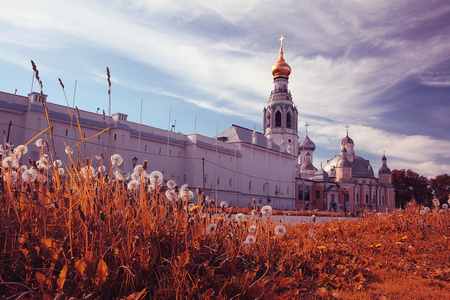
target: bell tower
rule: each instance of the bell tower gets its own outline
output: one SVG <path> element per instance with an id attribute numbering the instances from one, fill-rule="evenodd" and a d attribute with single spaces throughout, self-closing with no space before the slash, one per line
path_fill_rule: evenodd
<path id="1" fill-rule="evenodd" d="M 284 38 L 282 34 L 280 41 L 279 59 L 272 68 L 274 87 L 270 95 L 270 99 L 267 106 L 264 109 L 263 132 L 266 137 L 271 137 L 272 141 L 280 147 L 281 151 L 290 153 L 293 155 L 298 156 L 298 132 L 297 128 L 298 122 L 298 113 L 297 109 L 294 105 L 291 94 L 288 88 L 288 81 L 291 70 L 290 66 L 285 61 L 283 57 L 283 42 Z"/>

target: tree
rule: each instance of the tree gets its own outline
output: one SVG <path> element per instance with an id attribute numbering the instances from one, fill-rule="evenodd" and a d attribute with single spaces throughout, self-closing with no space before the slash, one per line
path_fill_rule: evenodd
<path id="1" fill-rule="evenodd" d="M 450 192 L 450 176 L 446 174 L 441 174 L 443 175 L 439 175 L 434 178 L 430 179 L 430 192 L 437 197 L 440 201 L 442 203 L 446 202 L 448 200 Z"/>
<path id="2" fill-rule="evenodd" d="M 405 171 L 405 169 L 398 170 L 394 169 L 392 172 L 392 183 L 394 187 L 395 194 L 396 206 L 404 208 L 405 204 L 410 201 L 414 199 L 418 204 L 426 204 L 431 198 L 431 192 L 428 188 L 429 184 L 427 177 L 419 175 L 419 174 L 409 169 Z"/>

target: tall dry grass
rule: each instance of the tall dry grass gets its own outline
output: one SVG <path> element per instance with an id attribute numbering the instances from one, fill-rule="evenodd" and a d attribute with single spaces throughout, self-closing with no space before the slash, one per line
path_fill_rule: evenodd
<path id="1" fill-rule="evenodd" d="M 121 157 L 117 155 L 93 157 L 85 161 L 72 157 L 73 151 L 67 146 L 67 165 L 53 158 L 51 142 L 37 136 L 27 144 L 14 147 L 5 143 L 0 149 L 2 163 L 0 183 L 0 293 L 4 299 L 63 299 L 68 296 L 75 299 L 371 299 L 424 298 L 449 298 L 450 264 L 449 258 L 450 218 L 447 206 L 428 209 L 411 204 L 406 210 L 383 214 L 366 214 L 359 221 L 336 221 L 329 223 L 286 226 L 271 220 L 271 207 L 259 207 L 255 204 L 252 213 L 243 214 L 223 203 L 205 198 L 200 187 L 195 193 L 186 185 L 178 186 L 174 181 L 142 162 L 128 179 L 120 169 Z M 39 147 L 40 160 L 23 162 L 23 156 L 29 147 Z M 78 122 L 81 143 L 85 140 Z M 414 288 L 408 285 L 409 280 L 415 282 Z"/>
<path id="2" fill-rule="evenodd" d="M 430 209 L 411 204 L 406 210 L 383 214 L 367 213 L 359 221 L 336 221 L 329 223 L 284 226 L 271 221 L 271 207 L 255 207 L 251 214 L 236 213 L 226 204 L 204 198 L 200 187 L 195 194 L 185 185 L 179 187 L 169 178 L 164 179 L 160 172 L 149 172 L 146 162 L 137 166 L 130 179 L 124 178 L 120 168 L 120 157 L 114 155 L 110 161 L 114 175 L 105 173 L 105 168 L 95 169 L 90 160 L 83 163 L 74 161 L 68 148 L 69 164 L 63 167 L 61 161 L 51 161 L 46 152 L 51 151 L 46 141 L 38 140 L 31 146 L 40 148 L 41 158 L 36 162 L 29 161 L 28 166 L 19 163 L 28 146 L 3 147 L 0 183 L 0 218 L 2 226 L 0 232 L 0 293 L 7 298 L 19 297 L 48 299 L 65 295 L 77 298 L 111 299 L 115 298 L 190 299 L 232 299 L 344 298 L 398 295 L 408 296 L 407 286 L 387 285 L 391 281 L 406 283 L 405 278 L 431 282 L 423 288 L 423 295 L 428 295 L 429 291 L 445 296 L 450 278 L 449 255 L 450 219 L 447 205 Z"/>

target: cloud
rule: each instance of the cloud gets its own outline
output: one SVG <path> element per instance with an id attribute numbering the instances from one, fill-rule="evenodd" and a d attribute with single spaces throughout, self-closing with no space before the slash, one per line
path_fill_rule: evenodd
<path id="1" fill-rule="evenodd" d="M 447 162 L 450 161 L 450 141 L 428 137 L 421 135 L 411 135 L 397 134 L 372 127 L 354 124 L 350 124 L 349 131 L 349 136 L 354 140 L 355 146 L 355 153 L 366 158 L 377 157 L 381 157 L 384 151 L 389 159 L 389 167 L 392 169 L 400 169 L 409 168 L 426 176 L 434 176 L 438 174 L 448 173 L 450 166 Z M 316 152 L 328 152 L 332 151 L 335 155 L 339 155 L 341 141 L 345 136 L 345 124 L 332 123 L 323 121 L 313 121 L 309 129 L 310 135 L 314 136 L 313 141 L 317 144 Z M 374 164 L 379 164 L 378 159 Z"/>
<path id="2" fill-rule="evenodd" d="M 278 58 L 279 34 L 284 33 L 285 59 L 292 68 L 289 87 L 299 111 L 301 125 L 306 121 L 313 123 L 318 145 L 331 152 L 340 141 L 344 125 L 349 123 L 358 149 L 379 156 L 383 149 L 406 164 L 418 165 L 426 160 L 434 170 L 438 170 L 439 161 L 449 156 L 436 145 L 449 145 L 446 140 L 436 139 L 420 134 L 405 135 L 389 132 L 389 123 L 377 125 L 380 120 L 391 122 L 402 121 L 383 118 L 386 113 L 404 109 L 410 87 L 401 84 L 413 78 L 423 86 L 431 88 L 449 88 L 450 74 L 447 67 L 440 67 L 448 58 L 450 50 L 448 23 L 450 5 L 443 1 L 428 2 L 356 1 L 284 1 L 274 9 L 273 1 L 163 1 L 125 0 L 103 1 L 18 1 L 4 6 L 0 19 L 0 41 L 4 46 L 0 51 L 3 60 L 8 60 L 30 70 L 27 56 L 34 52 L 48 57 L 37 64 L 39 69 L 54 74 L 60 74 L 68 56 L 79 53 L 84 75 L 91 76 L 90 80 L 105 85 L 105 73 L 97 63 L 106 54 L 110 54 L 127 65 L 139 65 L 158 80 L 147 82 L 141 78 L 130 78 L 115 69 L 112 78 L 114 83 L 122 87 L 166 96 L 203 109 L 240 119 L 260 122 L 262 107 L 267 103 L 272 87 L 271 67 Z M 444 108 L 433 112 L 437 119 L 430 118 L 430 126 L 445 119 Z M 421 112 L 410 106 L 408 113 L 413 121 Z M 391 96 L 402 87 L 399 97 Z"/>

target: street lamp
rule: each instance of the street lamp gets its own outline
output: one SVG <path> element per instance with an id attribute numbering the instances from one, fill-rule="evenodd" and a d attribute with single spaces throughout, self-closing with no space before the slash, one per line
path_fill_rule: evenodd
<path id="1" fill-rule="evenodd" d="M 133 169 L 133 171 L 137 163 L 138 159 L 138 158 L 134 156 L 132 159 Z"/>

